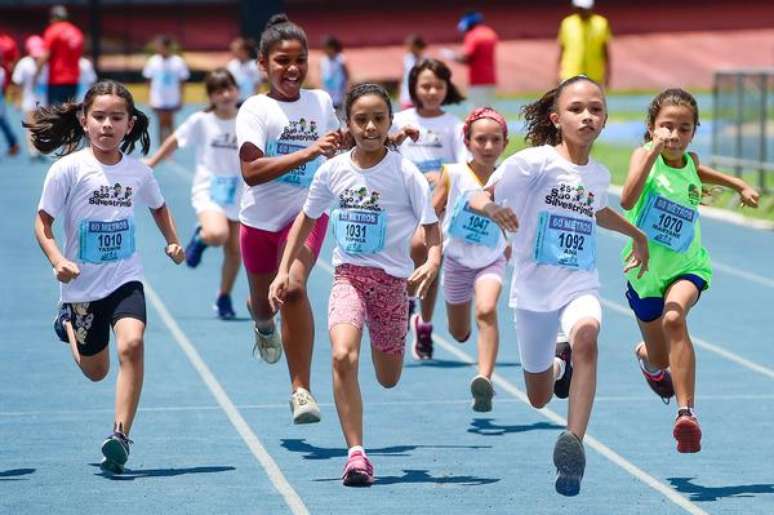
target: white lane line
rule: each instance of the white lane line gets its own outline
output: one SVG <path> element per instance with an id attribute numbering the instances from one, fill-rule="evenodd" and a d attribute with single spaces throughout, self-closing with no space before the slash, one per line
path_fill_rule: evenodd
<path id="1" fill-rule="evenodd" d="M 774 370 L 744 358 L 717 345 L 708 342 L 700 338 L 692 336 L 691 339 L 694 345 L 716 354 L 730 361 L 768 377 L 774 379 Z M 600 298 L 602 303 L 606 308 L 633 319 L 634 316 L 630 309 L 622 304 L 604 298 Z"/>
<path id="2" fill-rule="evenodd" d="M 589 434 L 587 433 L 584 439 L 585 443 L 604 457 L 627 472 L 640 481 L 660 493 L 669 500 L 689 513 L 697 515 L 708 515 L 704 510 L 646 472 L 633 464 Z M 531 407 L 527 396 L 513 384 L 495 372 L 492 377 L 494 383 L 514 397 Z M 433 335 L 433 340 L 448 352 L 464 362 L 475 363 L 474 359 L 455 345 L 436 335 Z M 556 424 L 566 426 L 568 421 L 555 412 L 547 408 L 541 408 L 538 412 Z M 324 260 L 318 260 L 319 266 L 330 274 L 334 271 L 332 266 Z"/>
<path id="3" fill-rule="evenodd" d="M 308 515 L 309 511 L 297 493 L 286 479 L 276 462 L 272 458 L 242 416 L 223 388 L 217 380 L 196 349 L 174 319 L 154 289 L 145 281 L 145 290 L 151 303 L 154 307 L 173 336 L 175 341 L 183 351 L 208 388 L 215 399 L 254 456 L 259 462 L 276 489 L 283 497 L 286 503 L 294 515 Z"/>

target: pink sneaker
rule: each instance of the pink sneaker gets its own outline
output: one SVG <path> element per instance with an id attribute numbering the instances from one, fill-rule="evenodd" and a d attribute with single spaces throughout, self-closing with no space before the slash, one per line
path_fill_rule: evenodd
<path id="1" fill-rule="evenodd" d="M 347 460 L 342 477 L 344 486 L 370 486 L 374 481 L 373 466 L 365 455 L 359 451 L 355 451 Z"/>

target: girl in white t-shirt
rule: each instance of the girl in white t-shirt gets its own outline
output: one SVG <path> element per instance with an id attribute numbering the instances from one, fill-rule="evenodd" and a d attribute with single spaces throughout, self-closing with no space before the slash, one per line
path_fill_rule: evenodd
<path id="1" fill-rule="evenodd" d="M 143 353 L 146 312 L 140 259 L 135 247 L 135 207 L 138 202 L 149 206 L 154 219 L 167 244 L 164 252 L 177 264 L 183 261 L 184 253 L 179 243 L 172 217 L 150 168 L 129 155 L 139 141 L 144 154 L 149 147 L 148 118 L 135 107 L 131 94 L 124 85 L 111 81 L 101 81 L 89 89 L 82 104 L 66 103 L 36 110 L 33 123 L 25 125 L 31 130 L 34 144 L 43 153 L 50 153 L 61 147 L 65 155 L 52 165 L 45 180 L 35 222 L 35 236 L 61 284 L 60 310 L 54 324 L 58 337 L 69 344 L 76 363 L 86 377 L 94 381 L 102 380 L 109 371 L 108 343 L 111 327 L 115 335 L 119 360 L 113 432 L 102 444 L 102 467 L 109 472 L 122 472 L 129 455 L 129 435 L 139 401 L 143 380 Z M 53 222 L 61 216 L 64 226 L 65 240 L 63 253 L 54 239 Z M 84 137 L 90 142 L 86 148 L 77 151 Z"/>
<path id="2" fill-rule="evenodd" d="M 526 126 L 526 139 L 534 146 L 515 154 L 502 163 L 489 182 L 495 204 L 482 193 L 471 199 L 471 206 L 482 211 L 510 231 L 518 231 L 513 240 L 514 272 L 511 303 L 515 307 L 516 331 L 528 397 L 533 407 L 542 408 L 550 401 L 554 392 L 560 397 L 569 395 L 567 430 L 560 434 L 554 449 L 554 462 L 558 472 L 555 485 L 557 492 L 564 495 L 577 495 L 584 471 L 585 457 L 582 442 L 589 420 L 596 387 L 597 341 L 602 321 L 596 258 L 597 225 L 633 238 L 633 253 L 625 269 L 640 267 L 639 274 L 646 272 L 648 260 L 647 240 L 644 234 L 607 205 L 607 190 L 611 176 L 604 166 L 590 158 L 591 146 L 602 130 L 607 118 L 605 98 L 601 86 L 582 75 L 566 80 L 523 110 Z M 562 349 L 555 343 L 558 328 L 569 336 L 569 345 Z"/>
<path id="3" fill-rule="evenodd" d="M 157 53 L 149 58 L 142 71 L 143 77 L 149 80 L 150 94 L 150 103 L 158 119 L 159 144 L 163 143 L 173 131 L 174 125 L 174 113 L 181 108 L 183 95 L 183 82 L 189 78 L 190 72 L 185 62 L 180 56 L 173 54 L 173 40 L 168 36 L 160 36 L 157 41 Z"/>
<path id="4" fill-rule="evenodd" d="M 463 140 L 462 123 L 457 117 L 443 110 L 442 106 L 462 102 L 464 98 L 451 80 L 451 70 L 441 61 L 434 59 L 423 59 L 416 64 L 409 74 L 409 91 L 415 107 L 396 113 L 392 130 L 413 129 L 419 133 L 417 138 L 405 138 L 399 148 L 400 153 L 415 164 L 423 172 L 433 188 L 437 184 L 442 166 L 446 164 L 467 162 L 469 156 Z M 413 336 L 412 353 L 416 359 L 432 359 L 432 319 L 437 293 L 437 283 L 434 283 L 421 304 L 421 313 L 413 314 L 417 300 L 412 299 L 410 306 L 410 327 Z M 412 238 L 412 258 L 417 267 L 426 261 L 426 252 L 423 236 L 419 230 Z"/>
<path id="5" fill-rule="evenodd" d="M 257 64 L 255 42 L 251 39 L 247 39 L 240 37 L 232 41 L 230 49 L 234 57 L 228 62 L 227 67 L 228 71 L 233 75 L 237 83 L 239 91 L 239 99 L 240 105 L 251 96 L 257 93 L 262 81 L 262 76 Z"/>
<path id="6" fill-rule="evenodd" d="M 235 318 L 231 294 L 240 266 L 239 231 L 239 209 L 243 187 L 236 142 L 236 119 L 239 94 L 236 82 L 231 73 L 224 68 L 217 68 L 205 76 L 205 87 L 210 103 L 209 107 L 192 115 L 170 136 L 146 163 L 153 168 L 161 161 L 171 156 L 177 148 L 195 147 L 197 164 L 192 186 L 191 201 L 198 218 L 198 224 L 190 241 L 185 250 L 187 265 L 192 268 L 198 267 L 204 251 L 208 246 L 223 247 L 224 254 L 219 291 L 214 307 L 219 318 L 226 320 Z"/>
<path id="7" fill-rule="evenodd" d="M 486 412 L 491 411 L 494 392 L 491 381 L 499 346 L 499 335 L 497 317 L 497 306 L 506 264 L 506 241 L 499 226 L 495 222 L 468 208 L 467 203 L 471 194 L 481 190 L 494 171 L 498 160 L 508 143 L 507 121 L 492 108 L 477 108 L 468 115 L 463 126 L 464 141 L 472 156 L 471 161 L 445 165 L 433 198 L 434 209 L 439 216 L 445 212 L 443 224 L 444 241 L 443 284 L 450 334 L 459 342 L 466 342 L 471 333 L 471 303 L 474 293 L 478 339 L 477 345 L 479 371 L 470 384 L 473 411 Z"/>
<path id="8" fill-rule="evenodd" d="M 21 109 L 24 115 L 24 122 L 32 123 L 35 110 L 39 107 L 47 106 L 47 87 L 48 67 L 46 63 L 38 74 L 36 59 L 45 54 L 45 44 L 40 36 L 34 35 L 25 39 L 25 47 L 27 55 L 18 61 L 15 65 L 11 79 L 13 83 L 21 89 Z M 37 158 L 41 155 L 34 146 L 28 130 L 27 137 L 28 154 L 33 158 Z"/>
<path id="9" fill-rule="evenodd" d="M 301 89 L 308 71 L 308 47 L 305 32 L 283 15 L 275 15 L 269 21 L 261 37 L 258 60 L 270 83 L 270 93 L 250 97 L 240 108 L 236 122 L 237 139 L 242 175 L 247 185 L 242 198 L 240 216 L 241 226 L 240 239 L 242 255 L 250 288 L 250 307 L 255 323 L 255 351 L 268 363 L 278 362 L 284 345 L 292 384 L 291 406 L 294 423 L 319 422 L 319 407 L 310 392 L 310 372 L 314 334 L 313 318 L 305 285 L 323 242 L 327 226 L 327 216 L 321 217 L 290 268 L 291 290 L 280 310 L 283 320 L 281 332 L 275 328 L 275 311 L 268 301 L 269 286 L 277 271 L 279 258 L 293 220 L 301 210 L 309 186 L 318 167 L 339 149 L 341 141 L 338 121 L 329 95 L 323 91 Z"/>
<path id="10" fill-rule="evenodd" d="M 413 164 L 385 146 L 392 117 L 390 98 L 383 87 L 373 84 L 363 84 L 352 89 L 345 102 L 347 125 L 355 141 L 355 148 L 326 162 L 315 175 L 302 211 L 293 223 L 276 277 L 270 288 L 269 298 L 273 305 L 282 305 L 288 301 L 292 282 L 292 264 L 302 252 L 303 243 L 325 211 L 330 208 L 336 244 L 333 256 L 335 275 L 329 302 L 328 327 L 332 345 L 334 398 L 349 452 L 343 476 L 344 485 L 370 485 L 374 479 L 373 468 L 363 448 L 363 407 L 358 381 L 358 366 L 363 327 L 368 324 L 372 348 L 371 354 L 377 379 L 386 388 L 395 387 L 401 375 L 408 315 L 407 286 L 414 285 L 421 297 L 436 277 L 441 258 L 441 246 L 438 220 L 432 209 L 427 183 Z M 420 224 L 424 228 L 429 259 L 415 270 L 410 256 L 409 239 Z"/>

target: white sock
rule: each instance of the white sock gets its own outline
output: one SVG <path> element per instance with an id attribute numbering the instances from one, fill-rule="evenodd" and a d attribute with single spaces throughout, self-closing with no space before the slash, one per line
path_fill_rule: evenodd
<path id="1" fill-rule="evenodd" d="M 686 406 L 682 407 L 679 407 L 678 411 L 683 410 L 688 410 L 691 416 L 696 417 L 696 413 L 694 409 L 690 407 Z"/>
<path id="2" fill-rule="evenodd" d="M 556 366 L 554 367 L 555 375 L 555 381 L 559 380 L 565 375 L 566 365 L 565 361 L 557 357 L 554 357 L 554 363 Z"/>
<path id="3" fill-rule="evenodd" d="M 661 369 L 658 368 L 653 366 L 648 362 L 644 359 L 640 357 L 639 360 L 640 365 L 642 369 L 652 375 L 656 375 L 660 373 Z"/>
<path id="4" fill-rule="evenodd" d="M 364 457 L 366 455 L 365 451 L 363 447 L 359 445 L 357 445 L 352 447 L 348 450 L 348 457 L 351 457 L 353 453 L 358 451 L 362 453 Z"/>

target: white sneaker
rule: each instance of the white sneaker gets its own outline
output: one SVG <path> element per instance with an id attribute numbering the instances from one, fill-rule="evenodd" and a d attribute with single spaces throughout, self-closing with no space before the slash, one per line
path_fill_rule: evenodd
<path id="1" fill-rule="evenodd" d="M 290 406 L 293 416 L 293 420 L 294 424 L 304 424 L 321 422 L 321 413 L 318 405 L 316 401 L 309 391 L 303 388 L 299 387 L 295 391 L 290 398 Z"/>
<path id="2" fill-rule="evenodd" d="M 254 327 L 255 335 L 255 341 L 253 349 L 253 355 L 259 354 L 261 359 L 269 364 L 274 364 L 279 360 L 282 354 L 282 341 L 279 328 L 275 326 L 274 330 L 269 334 L 264 334 L 256 327 Z"/>

